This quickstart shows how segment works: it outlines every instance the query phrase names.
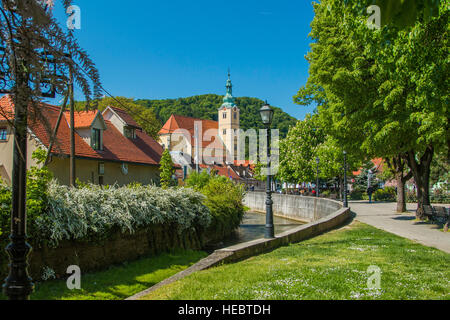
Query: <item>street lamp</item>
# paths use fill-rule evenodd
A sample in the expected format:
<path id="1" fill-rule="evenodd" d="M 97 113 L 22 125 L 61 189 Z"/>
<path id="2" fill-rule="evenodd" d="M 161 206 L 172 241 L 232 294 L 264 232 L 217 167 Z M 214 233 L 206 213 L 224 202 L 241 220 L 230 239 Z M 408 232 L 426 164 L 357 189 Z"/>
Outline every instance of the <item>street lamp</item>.
<path id="1" fill-rule="evenodd" d="M 316 159 L 317 166 L 316 181 L 316 197 L 319 197 L 319 166 L 320 160 L 318 156 Z"/>
<path id="2" fill-rule="evenodd" d="M 343 155 L 344 153 L 344 203 L 343 203 L 345 208 L 348 208 L 347 188 L 347 153 L 344 149 Z"/>
<path id="3" fill-rule="evenodd" d="M 273 118 L 274 111 L 267 102 L 260 108 L 260 113 L 263 124 L 267 127 L 267 171 L 266 196 L 266 215 L 265 238 L 267 239 L 274 238 L 274 234 L 273 213 L 272 207 L 273 203 L 271 195 L 271 174 L 270 170 L 271 162 L 270 137 L 270 129 Z"/>

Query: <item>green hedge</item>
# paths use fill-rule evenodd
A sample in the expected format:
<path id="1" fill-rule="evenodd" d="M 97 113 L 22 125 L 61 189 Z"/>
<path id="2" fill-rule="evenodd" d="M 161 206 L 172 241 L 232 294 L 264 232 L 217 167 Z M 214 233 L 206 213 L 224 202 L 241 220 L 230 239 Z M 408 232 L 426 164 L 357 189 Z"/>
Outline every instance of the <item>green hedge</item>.
<path id="1" fill-rule="evenodd" d="M 203 193 L 206 197 L 204 203 L 210 210 L 212 217 L 212 221 L 207 233 L 210 241 L 217 241 L 232 234 L 241 223 L 246 209 L 242 203 L 245 193 L 242 185 L 235 184 L 229 179 L 225 177 L 207 173 L 205 170 L 200 173 L 192 172 L 186 180 L 186 185 L 194 189 Z"/>
<path id="2" fill-rule="evenodd" d="M 396 191 L 394 187 L 386 187 L 383 189 L 379 189 L 375 191 L 373 195 L 373 199 L 376 201 L 396 201 L 397 196 Z"/>

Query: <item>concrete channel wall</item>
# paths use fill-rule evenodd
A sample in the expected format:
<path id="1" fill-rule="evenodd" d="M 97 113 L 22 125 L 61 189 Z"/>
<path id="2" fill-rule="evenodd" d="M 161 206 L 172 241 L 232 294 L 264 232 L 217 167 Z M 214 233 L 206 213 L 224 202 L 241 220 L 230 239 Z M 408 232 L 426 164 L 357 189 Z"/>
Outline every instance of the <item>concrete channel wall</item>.
<path id="1" fill-rule="evenodd" d="M 230 247 L 217 250 L 214 253 L 185 270 L 159 283 L 152 287 L 129 298 L 126 300 L 138 300 L 151 292 L 171 283 L 181 279 L 193 273 L 225 263 L 230 263 L 245 259 L 277 248 L 281 246 L 299 242 L 306 239 L 316 236 L 345 224 L 351 217 L 351 213 L 349 208 L 344 208 L 340 202 L 328 199 L 291 195 L 273 194 L 272 198 L 274 202 L 273 206 L 274 214 L 288 218 L 308 222 L 308 223 L 291 229 L 281 234 L 277 234 L 275 238 L 271 239 L 259 239 L 243 243 Z M 248 192 L 243 203 L 253 211 L 260 212 L 265 211 L 265 192 Z"/>
<path id="2" fill-rule="evenodd" d="M 272 194 L 273 206 L 273 213 L 278 216 L 309 222 L 315 221 L 331 214 L 341 209 L 342 205 L 341 203 L 333 200 L 322 198 L 310 197 L 295 195 Z M 248 192 L 243 203 L 253 211 L 260 212 L 265 212 L 266 208 L 266 192 Z"/>

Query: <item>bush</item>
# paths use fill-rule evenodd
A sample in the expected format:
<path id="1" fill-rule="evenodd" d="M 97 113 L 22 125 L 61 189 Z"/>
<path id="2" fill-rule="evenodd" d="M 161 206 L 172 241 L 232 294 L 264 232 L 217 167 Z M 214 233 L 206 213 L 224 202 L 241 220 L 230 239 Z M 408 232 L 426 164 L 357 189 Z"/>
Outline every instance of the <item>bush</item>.
<path id="1" fill-rule="evenodd" d="M 194 190 L 183 188 L 176 188 L 164 189 L 153 186 L 138 186 L 134 185 L 121 187 L 112 185 L 107 188 L 92 184 L 82 188 L 76 188 L 58 185 L 55 181 L 49 185 L 48 194 L 49 209 L 47 214 L 38 218 L 35 222 L 41 237 L 49 239 L 52 245 L 57 245 L 60 240 L 91 240 L 108 238 L 111 232 L 119 230 L 123 233 L 133 233 L 140 228 L 155 224 L 170 224 L 177 228 L 180 233 L 185 230 L 194 229 L 206 229 L 211 221 L 211 216 L 207 207 L 202 204 L 204 196 Z"/>
<path id="2" fill-rule="evenodd" d="M 163 189 L 166 189 L 173 185 L 173 179 L 172 177 L 175 172 L 174 167 L 170 153 L 168 149 L 165 149 L 162 155 L 160 162 L 160 184 Z"/>
<path id="3" fill-rule="evenodd" d="M 320 192 L 319 195 L 320 196 L 325 198 L 329 198 L 331 194 L 331 191 L 329 190 L 324 190 Z"/>
<path id="4" fill-rule="evenodd" d="M 206 197 L 204 203 L 210 210 L 212 217 L 212 221 L 207 233 L 211 236 L 209 240 L 216 241 L 222 239 L 230 234 L 241 224 L 243 216 L 245 212 L 245 208 L 242 203 L 245 194 L 243 185 L 237 185 L 225 177 L 207 173 L 205 170 L 200 173 L 192 172 L 186 181 L 186 185 L 203 193 Z"/>
<path id="5" fill-rule="evenodd" d="M 26 202 L 27 210 L 27 232 L 29 236 L 36 236 L 36 230 L 34 221 L 42 216 L 48 210 L 48 196 L 47 192 L 48 186 L 53 177 L 52 173 L 45 167 L 41 168 L 33 166 L 27 172 L 27 198 Z M 12 199 L 11 188 L 7 186 L 4 182 L 0 180 L 0 241 L 5 240 L 9 241 L 5 232 L 10 230 L 11 203 Z M 46 156 L 46 150 L 38 149 L 32 154 L 32 159 L 36 160 L 37 164 L 42 164 Z"/>
<path id="6" fill-rule="evenodd" d="M 202 203 L 205 198 L 202 194 L 186 188 L 164 190 L 154 186 L 148 186 L 144 187 L 136 185 L 122 187 L 112 186 L 105 188 L 90 184 L 82 188 L 76 188 L 58 185 L 54 180 L 49 185 L 47 190 L 43 188 L 40 194 L 31 187 L 28 195 L 34 198 L 27 198 L 28 213 L 27 217 L 28 235 L 35 242 L 46 242 L 55 247 L 62 240 L 81 240 L 85 241 L 105 239 L 118 230 L 124 233 L 134 233 L 138 228 L 156 224 L 170 224 L 177 228 L 179 232 L 189 229 L 205 229 L 211 224 L 211 215 L 208 208 Z M 8 186 L 0 185 L 0 229 L 3 233 L 0 237 L 0 246 L 6 246 L 10 225 L 11 191 Z"/>
<path id="7" fill-rule="evenodd" d="M 373 195 L 374 200 L 377 201 L 396 201 L 396 197 L 397 197 L 396 191 L 394 187 L 387 187 L 383 189 L 378 189 Z"/>
<path id="8" fill-rule="evenodd" d="M 198 173 L 194 171 L 190 173 L 188 177 L 185 181 L 185 186 L 193 189 L 197 191 L 202 191 L 209 182 L 213 176 L 207 173 L 209 172 L 205 171 L 202 171 Z"/>
<path id="9" fill-rule="evenodd" d="M 364 192 L 360 190 L 355 190 L 350 193 L 350 199 L 353 200 L 363 200 L 363 198 Z"/>
<path id="10" fill-rule="evenodd" d="M 206 197 L 205 204 L 210 210 L 212 217 L 212 222 L 210 228 L 210 232 L 215 240 L 223 238 L 230 234 L 241 224 L 243 216 L 245 212 L 245 208 L 242 203 L 244 195 L 244 190 L 242 185 L 235 185 L 232 181 L 222 176 L 214 176 L 203 189 L 202 192 Z"/>

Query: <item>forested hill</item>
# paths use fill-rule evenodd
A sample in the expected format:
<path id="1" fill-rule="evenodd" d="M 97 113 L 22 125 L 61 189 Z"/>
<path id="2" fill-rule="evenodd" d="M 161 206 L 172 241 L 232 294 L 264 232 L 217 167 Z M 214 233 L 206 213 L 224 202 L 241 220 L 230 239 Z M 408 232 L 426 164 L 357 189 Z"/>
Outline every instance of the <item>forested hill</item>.
<path id="1" fill-rule="evenodd" d="M 204 94 L 185 98 L 156 100 L 136 100 L 135 102 L 141 105 L 152 109 L 156 116 L 163 124 L 174 114 L 203 119 L 208 119 L 217 121 L 218 109 L 223 102 L 223 96 L 212 94 Z M 259 110 L 265 102 L 256 98 L 244 97 L 236 98 L 236 103 L 240 110 L 240 128 L 246 130 L 252 128 L 263 128 L 260 117 Z M 284 138 L 290 127 L 295 125 L 297 120 L 280 109 L 281 108 L 274 107 L 274 113 L 273 128 L 278 128 L 280 131 L 280 136 Z"/>

